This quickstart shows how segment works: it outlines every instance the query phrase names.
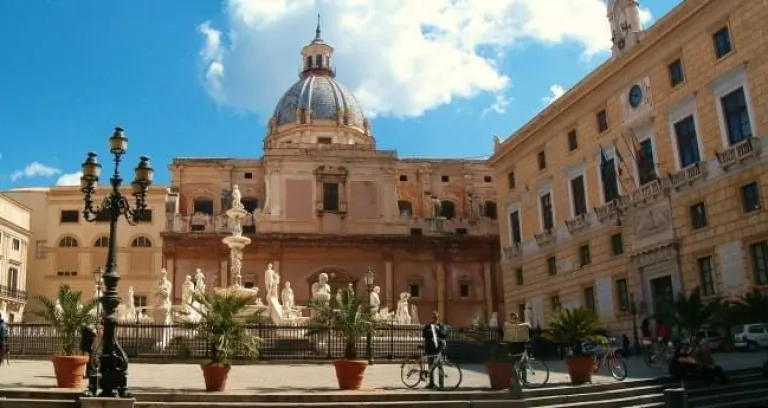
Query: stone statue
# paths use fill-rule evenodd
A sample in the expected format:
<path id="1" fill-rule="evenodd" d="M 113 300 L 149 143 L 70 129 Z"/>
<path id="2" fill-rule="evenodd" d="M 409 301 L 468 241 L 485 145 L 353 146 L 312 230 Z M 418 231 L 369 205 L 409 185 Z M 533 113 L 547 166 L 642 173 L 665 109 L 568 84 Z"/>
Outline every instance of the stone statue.
<path id="1" fill-rule="evenodd" d="M 440 200 L 435 196 L 431 196 L 432 212 L 432 216 L 433 218 L 437 218 L 442 217 L 442 204 Z"/>
<path id="2" fill-rule="evenodd" d="M 231 206 L 235 209 L 244 209 L 244 207 L 242 203 L 242 196 L 238 184 L 234 184 L 232 188 L 233 188 L 231 195 L 232 201 Z"/>
<path id="3" fill-rule="evenodd" d="M 369 302 L 371 309 L 371 310 L 374 315 L 377 314 L 380 307 L 381 302 L 380 299 L 380 287 L 378 286 L 374 286 L 373 290 L 370 294 L 369 298 Z"/>
<path id="4" fill-rule="evenodd" d="M 355 293 L 355 289 L 353 283 L 349 283 L 348 286 L 348 291 L 352 294 L 354 295 Z"/>
<path id="5" fill-rule="evenodd" d="M 398 303 L 397 308 L 395 314 L 395 322 L 398 324 L 410 324 L 411 322 L 409 303 L 408 301 L 410 296 L 408 293 L 404 292 L 400 296 L 400 300 Z"/>
<path id="6" fill-rule="evenodd" d="M 64 313 L 63 308 L 59 299 L 57 299 L 54 307 L 55 313 L 60 316 L 61 315 Z"/>
<path id="7" fill-rule="evenodd" d="M 205 275 L 204 274 L 200 268 L 197 268 L 195 274 L 194 279 L 194 283 L 195 291 L 196 291 L 202 294 L 206 293 Z"/>
<path id="8" fill-rule="evenodd" d="M 417 306 L 415 304 L 411 304 L 410 308 L 410 312 L 411 324 L 414 324 L 419 325 L 420 323 Z"/>
<path id="9" fill-rule="evenodd" d="M 162 268 L 160 272 L 160 281 L 158 287 L 157 295 L 158 299 L 158 306 L 163 307 L 170 307 L 172 304 L 171 296 L 172 290 L 172 284 L 167 278 L 167 272 L 165 268 Z"/>
<path id="10" fill-rule="evenodd" d="M 127 293 L 128 302 L 127 307 L 128 305 L 128 310 L 132 312 L 135 311 L 136 306 L 135 303 L 135 294 L 133 286 L 129 286 Z"/>
<path id="11" fill-rule="evenodd" d="M 269 303 L 269 300 L 273 298 L 277 299 L 279 295 L 279 285 L 280 279 L 279 275 L 277 271 L 273 269 L 273 264 L 269 263 L 265 272 L 265 276 L 264 280 L 265 284 L 267 302 Z"/>
<path id="12" fill-rule="evenodd" d="M 230 255 L 231 261 L 230 270 L 230 274 L 234 279 L 233 285 L 236 289 L 242 287 L 242 277 L 241 273 L 242 263 L 242 251 L 238 249 L 232 248 Z"/>
<path id="13" fill-rule="evenodd" d="M 284 282 L 284 287 L 281 294 L 281 298 L 283 305 L 284 309 L 291 309 L 294 305 L 294 294 L 293 290 L 289 281 Z"/>
<path id="14" fill-rule="evenodd" d="M 331 289 L 329 284 L 328 286 L 328 276 L 325 272 L 318 274 L 318 282 L 314 283 L 311 288 L 312 298 L 318 301 L 329 302 L 331 297 Z"/>
<path id="15" fill-rule="evenodd" d="M 190 275 L 187 275 L 184 282 L 182 286 L 182 305 L 186 311 L 189 305 L 192 301 L 192 296 L 195 290 L 195 285 Z"/>

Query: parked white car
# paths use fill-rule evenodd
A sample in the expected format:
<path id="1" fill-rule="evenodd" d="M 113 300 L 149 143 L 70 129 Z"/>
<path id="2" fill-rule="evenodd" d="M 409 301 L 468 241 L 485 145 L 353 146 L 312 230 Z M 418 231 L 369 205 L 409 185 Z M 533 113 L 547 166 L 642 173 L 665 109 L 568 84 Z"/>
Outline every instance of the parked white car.
<path id="1" fill-rule="evenodd" d="M 750 351 L 756 351 L 762 348 L 768 347 L 768 327 L 764 324 L 748 324 L 741 326 L 736 326 L 733 331 L 734 335 L 734 346 L 737 348 L 745 348 Z"/>

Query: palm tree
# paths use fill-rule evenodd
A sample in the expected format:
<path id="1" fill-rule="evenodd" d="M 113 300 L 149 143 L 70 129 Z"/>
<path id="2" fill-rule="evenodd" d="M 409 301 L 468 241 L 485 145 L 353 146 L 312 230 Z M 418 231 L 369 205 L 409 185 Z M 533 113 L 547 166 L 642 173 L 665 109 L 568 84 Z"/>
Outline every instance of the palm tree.
<path id="1" fill-rule="evenodd" d="M 764 294 L 756 289 L 753 290 L 753 291 L 739 297 L 737 304 L 737 308 L 739 311 L 740 323 L 746 324 L 753 323 L 768 323 L 768 296 Z"/>
<path id="2" fill-rule="evenodd" d="M 233 293 L 215 294 L 206 294 L 195 292 L 192 297 L 201 306 L 192 306 L 200 315 L 200 321 L 185 324 L 190 328 L 195 329 L 206 340 L 210 347 L 212 365 L 229 365 L 235 356 L 253 358 L 258 356 L 261 343 L 260 339 L 248 333 L 245 323 L 240 321 L 239 316 L 247 305 L 249 299 L 237 296 Z"/>
<path id="3" fill-rule="evenodd" d="M 375 320 L 372 309 L 357 299 L 353 290 L 346 287 L 338 292 L 332 304 L 310 300 L 308 305 L 315 313 L 314 317 L 310 320 L 306 336 L 314 336 L 331 332 L 341 337 L 345 343 L 344 360 L 356 360 L 358 355 L 357 350 L 357 344 L 359 340 L 373 329 Z"/>
<path id="4" fill-rule="evenodd" d="M 96 319 L 92 312 L 97 303 L 97 299 L 82 303 L 82 291 L 73 291 L 69 285 L 64 284 L 58 287 L 56 298 L 52 299 L 41 296 L 37 298 L 42 308 L 34 313 L 54 328 L 57 355 L 74 356 L 77 352 L 77 338 L 80 334 L 81 328 L 94 323 Z"/>
<path id="5" fill-rule="evenodd" d="M 701 296 L 700 288 L 696 287 L 687 297 L 684 293 L 679 293 L 676 299 L 669 305 L 667 310 L 657 313 L 658 317 L 670 322 L 670 327 L 675 326 L 686 331 L 690 337 L 694 335 L 706 324 L 709 323 L 712 319 L 715 308 L 712 304 L 705 304 Z"/>
<path id="6" fill-rule="evenodd" d="M 600 335 L 604 330 L 597 315 L 594 311 L 579 307 L 581 308 L 571 309 L 563 308 L 559 309 L 550 316 L 549 324 L 549 328 L 542 333 L 543 337 L 556 343 L 564 345 L 569 345 L 572 349 L 574 356 L 578 356 L 582 354 L 582 342 L 589 341 L 595 342 L 603 339 Z"/>
<path id="7" fill-rule="evenodd" d="M 720 328 L 724 330 L 726 335 L 725 342 L 725 347 L 727 351 L 733 346 L 732 341 L 733 341 L 731 329 L 735 325 L 739 324 L 740 314 L 739 305 L 731 300 L 718 299 L 713 301 L 708 305 L 712 311 L 711 324 L 716 328 Z"/>

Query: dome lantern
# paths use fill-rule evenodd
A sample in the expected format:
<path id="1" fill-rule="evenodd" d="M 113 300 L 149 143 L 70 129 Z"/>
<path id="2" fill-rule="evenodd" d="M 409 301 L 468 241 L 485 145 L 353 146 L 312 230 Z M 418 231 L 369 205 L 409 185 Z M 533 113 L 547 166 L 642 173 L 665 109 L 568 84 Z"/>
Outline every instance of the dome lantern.
<path id="1" fill-rule="evenodd" d="M 305 77 L 309 75 L 326 75 L 332 77 L 336 76 L 332 64 L 333 48 L 324 42 L 321 35 L 320 15 L 318 13 L 317 20 L 317 24 L 315 33 L 315 37 L 312 42 L 304 47 L 301 52 L 303 59 L 303 66 L 300 77 Z"/>

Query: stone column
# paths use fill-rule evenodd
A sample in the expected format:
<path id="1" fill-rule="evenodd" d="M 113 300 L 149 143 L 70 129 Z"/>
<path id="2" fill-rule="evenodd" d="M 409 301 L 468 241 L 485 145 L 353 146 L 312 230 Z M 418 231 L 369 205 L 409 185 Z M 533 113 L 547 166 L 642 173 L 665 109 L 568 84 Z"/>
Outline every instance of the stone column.
<path id="1" fill-rule="evenodd" d="M 178 299 L 176 293 L 181 289 L 176 287 L 181 285 L 177 284 L 175 265 L 175 259 L 173 255 L 171 255 L 166 257 L 165 262 L 165 268 L 168 274 L 169 278 L 173 285 L 171 296 L 171 300 L 174 305 Z M 183 282 L 183 279 L 180 281 Z"/>
<path id="2" fill-rule="evenodd" d="M 223 258 L 220 262 L 219 275 L 220 273 L 220 282 L 219 287 L 224 288 L 229 286 L 229 281 L 228 260 Z"/>
<path id="3" fill-rule="evenodd" d="M 491 266 L 490 262 L 484 262 L 483 265 L 484 287 L 484 293 L 486 304 L 485 303 L 486 313 L 485 312 L 486 323 L 490 319 L 491 315 L 495 310 L 494 299 L 494 295 L 492 289 L 492 281 Z"/>
<path id="4" fill-rule="evenodd" d="M 386 303 L 390 310 L 394 310 L 393 309 L 395 305 L 394 292 L 393 261 L 385 261 L 385 295 Z"/>
<path id="5" fill-rule="evenodd" d="M 445 294 L 446 290 L 445 273 L 445 269 L 443 264 L 441 260 L 436 263 L 437 301 L 437 309 L 441 319 L 445 322 L 445 304 L 446 298 Z"/>

